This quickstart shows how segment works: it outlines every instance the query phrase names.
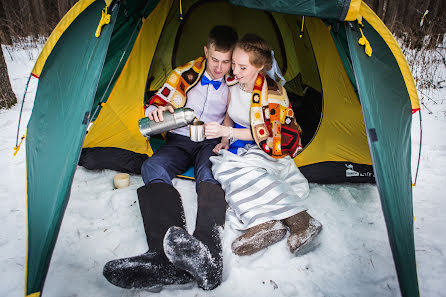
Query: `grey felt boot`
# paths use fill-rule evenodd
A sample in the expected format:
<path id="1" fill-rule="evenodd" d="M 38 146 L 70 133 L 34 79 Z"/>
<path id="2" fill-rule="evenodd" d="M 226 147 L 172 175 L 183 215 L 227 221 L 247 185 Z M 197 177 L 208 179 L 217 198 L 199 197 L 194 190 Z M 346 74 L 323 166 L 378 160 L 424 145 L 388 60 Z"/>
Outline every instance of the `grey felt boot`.
<path id="1" fill-rule="evenodd" d="M 281 240 L 285 236 L 287 232 L 287 227 L 280 221 L 273 220 L 257 225 L 248 229 L 240 236 L 234 240 L 231 246 L 234 254 L 241 256 L 251 255 Z"/>
<path id="2" fill-rule="evenodd" d="M 291 253 L 298 253 L 308 247 L 315 237 L 319 234 L 322 229 L 322 225 L 319 221 L 315 219 L 305 211 L 303 211 L 286 219 L 282 220 L 285 225 L 289 227 L 290 231 L 290 234 L 287 240 L 288 247 Z"/>

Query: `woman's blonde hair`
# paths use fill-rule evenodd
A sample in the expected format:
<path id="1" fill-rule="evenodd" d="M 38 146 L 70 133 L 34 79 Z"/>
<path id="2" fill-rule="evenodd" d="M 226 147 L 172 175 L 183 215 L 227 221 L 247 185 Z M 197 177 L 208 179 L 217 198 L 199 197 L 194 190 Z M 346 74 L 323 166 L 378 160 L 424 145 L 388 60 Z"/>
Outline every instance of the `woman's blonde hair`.
<path id="1" fill-rule="evenodd" d="M 257 35 L 256 34 L 248 33 L 243 36 L 242 39 L 237 42 L 236 47 L 241 49 L 248 53 L 249 57 L 249 62 L 256 67 L 259 68 L 263 66 L 263 71 L 269 71 L 272 67 L 272 57 L 271 48 L 265 40 Z"/>

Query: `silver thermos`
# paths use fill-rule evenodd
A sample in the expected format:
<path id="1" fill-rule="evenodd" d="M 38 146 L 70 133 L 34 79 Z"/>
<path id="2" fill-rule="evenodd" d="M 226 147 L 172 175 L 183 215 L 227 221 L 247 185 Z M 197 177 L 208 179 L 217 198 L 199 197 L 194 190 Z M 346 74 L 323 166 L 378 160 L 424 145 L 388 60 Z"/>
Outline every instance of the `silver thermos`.
<path id="1" fill-rule="evenodd" d="M 169 110 L 163 112 L 163 121 L 157 122 L 146 117 L 139 119 L 139 129 L 143 136 L 147 137 L 153 135 L 159 134 L 174 129 L 178 128 L 183 127 L 193 122 L 195 118 L 194 110 L 190 108 L 176 108 L 172 114 Z"/>

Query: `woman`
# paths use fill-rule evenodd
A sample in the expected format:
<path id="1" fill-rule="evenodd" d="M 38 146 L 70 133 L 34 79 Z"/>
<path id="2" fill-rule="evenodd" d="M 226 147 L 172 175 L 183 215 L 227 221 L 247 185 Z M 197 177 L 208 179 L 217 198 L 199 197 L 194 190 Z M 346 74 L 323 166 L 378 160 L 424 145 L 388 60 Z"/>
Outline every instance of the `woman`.
<path id="1" fill-rule="evenodd" d="M 228 215 L 236 229 L 247 230 L 231 244 L 233 252 L 238 255 L 250 255 L 282 239 L 289 228 L 290 232 L 287 242 L 290 252 L 295 253 L 303 250 L 322 229 L 322 224 L 307 214 L 304 201 L 309 191 L 308 182 L 300 172 L 292 160 L 302 148 L 300 144 L 300 129 L 295 120 L 285 89 L 267 76 L 264 72 L 271 69 L 273 59 L 269 45 L 257 35 L 247 34 L 237 44 L 232 55 L 232 67 L 235 78 L 230 89 L 230 99 L 227 114 L 223 125 L 214 122 L 206 124 L 206 137 L 222 137 L 222 141 L 213 150 L 220 156 L 211 157 L 212 169 L 215 179 L 221 183 L 229 206 Z"/>

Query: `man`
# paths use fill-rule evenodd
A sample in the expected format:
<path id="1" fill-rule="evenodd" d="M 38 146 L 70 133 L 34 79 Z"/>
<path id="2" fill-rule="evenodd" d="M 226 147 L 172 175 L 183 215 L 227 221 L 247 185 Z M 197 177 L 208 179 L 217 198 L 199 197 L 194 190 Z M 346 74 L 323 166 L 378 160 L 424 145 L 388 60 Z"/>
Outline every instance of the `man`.
<path id="1" fill-rule="evenodd" d="M 141 171 L 145 186 L 138 189 L 138 198 L 149 249 L 145 254 L 134 257 L 109 261 L 104 268 L 104 276 L 115 285 L 126 288 L 147 288 L 160 291 L 163 285 L 188 283 L 195 280 L 202 289 L 211 290 L 218 286 L 222 279 L 222 258 L 221 238 L 219 231 L 224 227 L 226 206 L 223 190 L 212 174 L 209 157 L 213 155 L 213 149 L 220 139 L 207 139 L 202 142 L 194 142 L 190 140 L 188 126 L 168 132 L 166 143 L 155 152 L 153 156 L 143 163 Z M 160 90 L 152 98 L 146 114 L 152 120 L 163 121 L 163 112 L 173 112 L 175 108 L 186 106 L 193 109 L 196 115 L 201 121 L 222 123 L 226 113 L 229 90 L 224 78 L 231 68 L 232 51 L 237 40 L 237 34 L 232 28 L 225 26 L 216 26 L 210 31 L 204 51 L 206 59 L 202 57 L 174 70 Z M 171 181 L 175 176 L 184 172 L 190 165 L 194 165 L 197 194 L 197 217 L 195 232 L 191 235 L 185 230 L 184 212 L 180 195 L 173 186 Z"/>

